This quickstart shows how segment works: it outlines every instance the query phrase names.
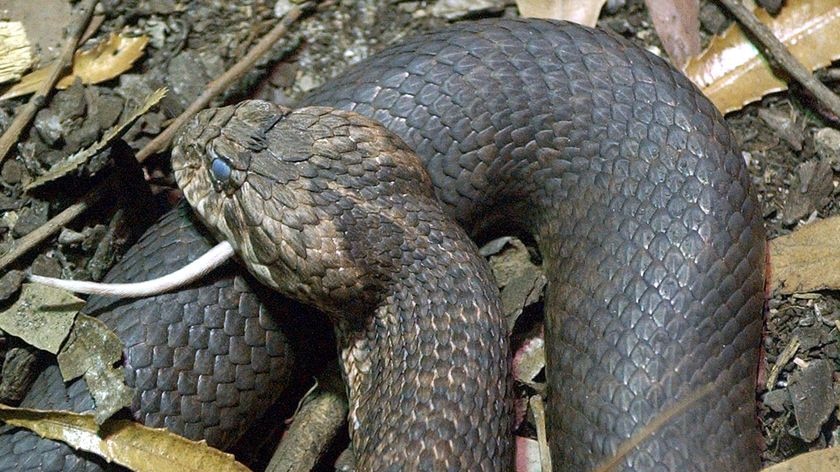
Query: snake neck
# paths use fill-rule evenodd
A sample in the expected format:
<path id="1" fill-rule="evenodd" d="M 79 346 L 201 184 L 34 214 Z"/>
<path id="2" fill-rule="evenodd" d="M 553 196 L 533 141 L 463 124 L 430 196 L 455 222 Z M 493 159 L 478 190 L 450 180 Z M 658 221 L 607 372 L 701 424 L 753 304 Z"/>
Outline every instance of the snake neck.
<path id="1" fill-rule="evenodd" d="M 506 326 L 488 267 L 460 229 L 453 225 L 431 222 L 430 237 L 406 242 L 403 253 L 412 261 L 395 274 L 373 315 L 355 323 L 337 322 L 340 355 L 349 390 L 349 428 L 359 470 L 506 470 L 511 460 L 509 386 L 509 355 Z M 415 258 L 411 246 L 427 251 L 423 257 Z"/>

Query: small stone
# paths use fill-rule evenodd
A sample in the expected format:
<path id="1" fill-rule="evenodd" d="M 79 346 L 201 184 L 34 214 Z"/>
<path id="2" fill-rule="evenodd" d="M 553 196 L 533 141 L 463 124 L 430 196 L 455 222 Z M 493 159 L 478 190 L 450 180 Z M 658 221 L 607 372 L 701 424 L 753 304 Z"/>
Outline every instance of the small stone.
<path id="1" fill-rule="evenodd" d="M 33 262 L 31 268 L 31 272 L 34 274 L 49 277 L 61 277 L 61 264 L 55 259 L 42 254 L 37 256 Z"/>
<path id="2" fill-rule="evenodd" d="M 788 391 L 785 389 L 777 389 L 768 392 L 763 395 L 762 400 L 763 404 L 775 412 L 780 413 L 785 411 L 786 407 L 790 407 L 792 405 Z"/>
<path id="3" fill-rule="evenodd" d="M 102 129 L 106 129 L 114 125 L 124 109 L 124 100 L 120 97 L 113 95 L 102 95 L 88 105 L 91 110 L 89 118 L 96 120 L 98 127 Z"/>
<path id="4" fill-rule="evenodd" d="M 23 164 L 16 160 L 8 160 L 3 164 L 2 171 L 0 171 L 0 176 L 7 184 L 14 185 L 20 183 L 26 174 L 26 170 Z"/>
<path id="5" fill-rule="evenodd" d="M 58 239 L 58 243 L 63 246 L 78 245 L 82 243 L 85 239 L 85 235 L 81 233 L 67 228 L 63 228 L 59 235 Z"/>
<path id="6" fill-rule="evenodd" d="M 607 0 L 606 4 L 604 7 L 605 12 L 609 14 L 614 14 L 626 6 L 626 0 Z"/>
<path id="7" fill-rule="evenodd" d="M 822 208 L 830 202 L 831 195 L 834 189 L 832 168 L 827 160 L 810 160 L 800 164 L 796 167 L 794 180 L 791 185 L 790 192 L 785 200 L 784 211 L 784 224 L 793 225 L 799 220 Z"/>
<path id="8" fill-rule="evenodd" d="M 58 115 L 50 109 L 41 109 L 36 115 L 33 125 L 39 136 L 48 146 L 56 146 L 63 134 L 64 130 L 60 119 Z"/>
<path id="9" fill-rule="evenodd" d="M 798 327 L 794 330 L 794 334 L 800 341 L 800 345 L 799 350 L 802 352 L 806 352 L 818 347 L 820 347 L 826 342 L 822 325 L 817 326 L 812 326 Z"/>
<path id="10" fill-rule="evenodd" d="M 291 1 L 287 0 L 278 0 L 274 6 L 273 13 L 276 18 L 282 18 L 292 9 L 293 5 Z"/>
<path id="11" fill-rule="evenodd" d="M 17 270 L 11 270 L 0 278 L 0 301 L 4 301 L 17 292 L 25 278 L 24 272 Z"/>
<path id="12" fill-rule="evenodd" d="M 830 161 L 835 168 L 840 164 L 840 130 L 826 127 L 821 129 L 815 133 L 814 137 L 815 151 L 820 158 Z"/>
<path id="13" fill-rule="evenodd" d="M 776 15 L 780 10 L 785 0 L 756 0 L 756 3 L 766 10 L 766 11 L 772 15 Z"/>
<path id="14" fill-rule="evenodd" d="M 0 194 L 0 212 L 5 212 L 11 210 L 15 210 L 19 208 L 21 204 L 20 201 L 8 196 L 4 194 Z"/>
<path id="15" fill-rule="evenodd" d="M 717 4 L 710 2 L 704 2 L 700 9 L 699 17 L 701 25 L 711 34 L 721 34 L 727 28 L 728 28 L 732 21 L 728 18 Z"/>
<path id="16" fill-rule="evenodd" d="M 22 237 L 46 223 L 48 219 L 48 204 L 45 202 L 34 201 L 31 205 L 22 209 L 19 213 L 18 219 L 13 228 L 13 235 L 17 238 Z"/>
<path id="17" fill-rule="evenodd" d="M 829 362 L 821 358 L 810 362 L 804 369 L 794 372 L 791 376 L 789 390 L 799 431 L 799 435 L 805 442 L 811 442 L 819 437 L 822 426 L 833 412 L 837 402 L 833 386 L 833 377 L 832 368 Z"/>

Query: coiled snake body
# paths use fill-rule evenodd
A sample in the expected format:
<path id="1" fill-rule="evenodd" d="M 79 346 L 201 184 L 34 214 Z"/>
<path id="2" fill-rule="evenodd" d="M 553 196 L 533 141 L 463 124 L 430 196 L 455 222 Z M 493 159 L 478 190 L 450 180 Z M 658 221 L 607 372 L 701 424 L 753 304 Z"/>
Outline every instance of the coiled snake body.
<path id="1" fill-rule="evenodd" d="M 173 153 L 173 167 L 192 205 L 215 234 L 229 239 L 251 272 L 264 282 L 330 313 L 336 324 L 351 400 L 350 431 L 360 470 L 500 470 L 510 463 L 508 357 L 505 327 L 485 264 L 452 218 L 474 236 L 508 230 L 530 232 L 539 244 L 549 280 L 545 304 L 549 435 L 555 469 L 587 470 L 611 457 L 626 440 L 702 389 L 711 388 L 619 461 L 624 470 L 752 470 L 759 467 L 754 392 L 763 305 L 764 239 L 759 208 L 733 137 L 712 105 L 682 76 L 659 59 L 610 34 L 570 24 L 535 20 L 491 20 L 461 24 L 409 40 L 361 63 L 305 100 L 304 105 L 327 105 L 367 115 L 397 134 L 422 160 L 422 167 L 402 142 L 358 114 L 313 107 L 291 111 L 256 101 L 204 113 L 183 132 Z"/>

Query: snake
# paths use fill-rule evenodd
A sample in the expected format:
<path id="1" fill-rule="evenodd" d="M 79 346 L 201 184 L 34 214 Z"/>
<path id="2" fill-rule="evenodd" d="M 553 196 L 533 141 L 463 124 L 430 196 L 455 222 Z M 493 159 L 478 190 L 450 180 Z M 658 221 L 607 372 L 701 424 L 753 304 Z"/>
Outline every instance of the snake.
<path id="1" fill-rule="evenodd" d="M 182 130 L 173 148 L 173 171 L 194 211 L 214 238 L 228 240 L 254 279 L 280 293 L 324 311 L 334 326 L 350 404 L 349 429 L 358 470 L 507 470 L 513 463 L 510 345 L 492 274 L 472 243 L 501 234 L 527 234 L 538 246 L 548 280 L 545 297 L 546 427 L 554 470 L 590 470 L 612 460 L 613 470 L 757 470 L 760 463 L 755 397 L 764 298 L 765 240 L 759 204 L 737 142 L 718 111 L 689 80 L 662 59 L 609 32 L 552 20 L 491 19 L 461 23 L 408 39 L 365 60 L 310 94 L 293 110 L 257 100 L 205 111 Z M 190 289 L 177 293 L 186 318 L 197 308 Z M 194 405 L 184 401 L 169 423 L 178 423 L 178 413 L 198 417 Z M 154 228 L 142 240 L 153 245 L 160 231 Z M 154 263 L 166 252 L 143 254 Z M 190 218 L 183 211 L 167 224 Z"/>

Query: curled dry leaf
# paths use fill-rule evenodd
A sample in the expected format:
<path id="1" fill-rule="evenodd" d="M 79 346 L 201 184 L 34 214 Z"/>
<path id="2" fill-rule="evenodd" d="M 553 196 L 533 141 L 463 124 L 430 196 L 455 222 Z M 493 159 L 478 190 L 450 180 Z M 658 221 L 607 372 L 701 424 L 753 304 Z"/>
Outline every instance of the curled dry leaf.
<path id="1" fill-rule="evenodd" d="M 113 78 L 130 69 L 135 61 L 141 56 L 148 41 L 148 36 L 129 37 L 124 34 L 111 34 L 108 39 L 102 42 L 95 47 L 75 54 L 71 73 L 58 81 L 55 88 L 62 89 L 68 88 L 77 78 L 86 84 L 96 84 Z M 24 76 L 20 81 L 0 96 L 0 100 L 7 99 L 35 92 L 42 81 L 48 77 L 51 65 Z"/>
<path id="2" fill-rule="evenodd" d="M 798 455 L 786 461 L 763 469 L 763 472 L 822 472 L 840 469 L 840 447 L 832 447 Z"/>
<path id="3" fill-rule="evenodd" d="M 810 224 L 788 235 L 773 239 L 769 242 L 770 262 L 770 277 L 769 286 L 770 290 L 785 294 L 808 292 L 827 289 L 835 290 L 840 289 L 840 217 L 833 217 Z"/>
<path id="4" fill-rule="evenodd" d="M 140 106 L 122 121 L 107 131 L 102 138 L 90 146 L 81 150 L 56 164 L 46 172 L 31 182 L 24 186 L 25 192 L 64 176 L 85 164 L 88 160 L 118 139 L 143 115 L 159 102 L 167 93 L 167 88 L 159 88 L 144 99 Z"/>
<path id="5" fill-rule="evenodd" d="M 19 79 L 22 73 L 30 67 L 32 62 L 30 47 L 23 24 L 19 22 L 0 21 L 0 83 Z"/>
<path id="6" fill-rule="evenodd" d="M 607 0 L 516 0 L 517 7 L 523 17 L 541 18 L 565 20 L 589 26 L 595 26 L 601 10 Z"/>
<path id="7" fill-rule="evenodd" d="M 689 60 L 682 70 L 715 104 L 722 113 L 734 111 L 770 93 L 785 90 L 788 82 L 776 75 L 764 57 L 742 31 L 738 25 L 733 25 L 720 36 L 713 39 L 708 48 L 699 55 Z M 800 62 L 811 70 L 826 66 L 833 60 L 840 58 L 840 43 L 837 39 L 837 32 L 840 27 L 840 3 L 836 0 L 790 0 L 775 19 L 762 9 L 755 10 L 756 17 L 771 29 L 776 37 L 785 44 L 790 51 Z"/>
<path id="8" fill-rule="evenodd" d="M 232 456 L 212 448 L 205 443 L 192 441 L 165 430 L 150 428 L 128 420 L 109 420 L 100 427 L 91 415 L 60 411 L 43 411 L 0 405 L 0 419 L 8 424 L 29 429 L 43 437 L 64 442 L 74 448 L 97 454 L 108 461 L 127 467 L 134 471 L 167 472 L 237 471 L 244 472 L 249 470 Z"/>

